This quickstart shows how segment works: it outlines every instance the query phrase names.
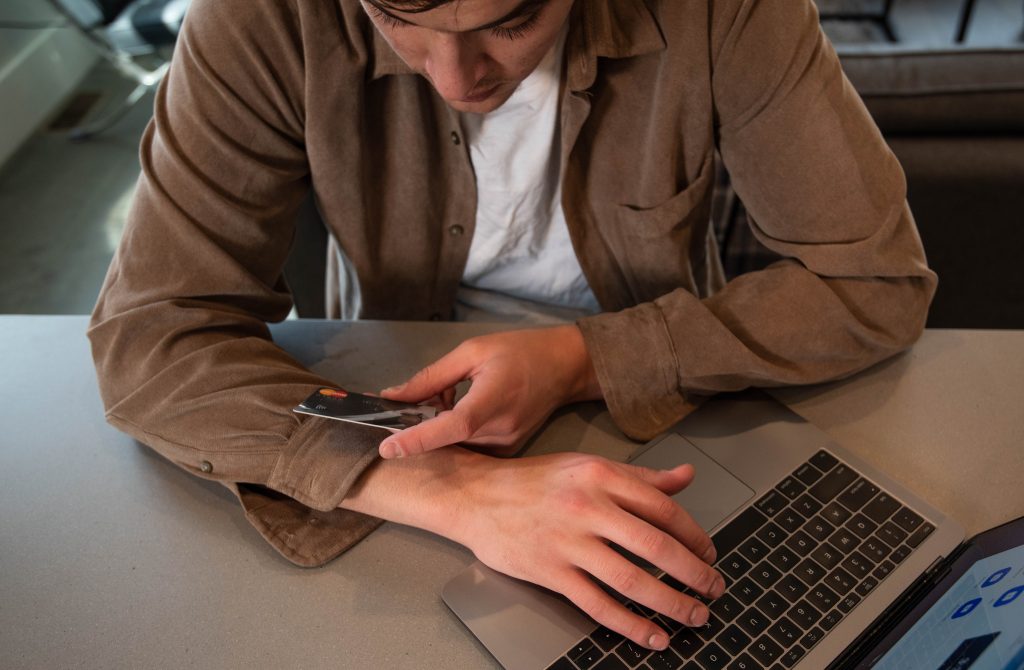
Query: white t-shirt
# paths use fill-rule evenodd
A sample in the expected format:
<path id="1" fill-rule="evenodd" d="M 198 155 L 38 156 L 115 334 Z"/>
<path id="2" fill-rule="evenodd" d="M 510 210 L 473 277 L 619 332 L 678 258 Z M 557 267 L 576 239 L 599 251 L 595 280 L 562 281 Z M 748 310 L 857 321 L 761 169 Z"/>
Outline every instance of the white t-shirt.
<path id="1" fill-rule="evenodd" d="M 533 306 L 542 314 L 552 314 L 564 318 L 599 311 L 599 306 L 584 276 L 572 246 L 561 205 L 559 114 L 562 60 L 566 31 L 539 64 L 501 107 L 485 115 L 461 113 L 461 121 L 476 178 L 477 190 L 476 225 L 459 295 L 459 302 L 510 316 L 527 316 Z M 502 295 L 518 300 L 502 301 Z"/>

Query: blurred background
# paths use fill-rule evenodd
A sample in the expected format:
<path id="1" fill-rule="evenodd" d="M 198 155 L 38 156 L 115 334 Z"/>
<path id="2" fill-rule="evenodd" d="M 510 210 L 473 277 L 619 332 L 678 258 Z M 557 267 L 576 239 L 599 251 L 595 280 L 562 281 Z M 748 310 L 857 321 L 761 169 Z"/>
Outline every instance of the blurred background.
<path id="1" fill-rule="evenodd" d="M 1024 256 L 1024 0 L 817 0 L 825 31 L 840 52 L 847 73 L 906 169 L 911 204 L 932 266 L 939 272 L 941 284 L 929 322 L 932 327 L 1024 328 L 1024 272 L 1017 265 Z M 0 0 L 0 313 L 39 314 L 84 314 L 90 312 L 118 241 L 138 173 L 138 141 L 151 116 L 154 88 L 164 71 L 190 0 Z M 714 217 L 729 275 L 760 268 L 774 259 L 748 233 L 742 203 L 729 188 L 727 171 L 721 170 Z M 322 267 L 325 257 L 324 236 L 311 209 L 303 218 L 292 267 Z M 292 270 L 288 280 L 301 296 L 296 315 L 322 316 L 322 272 Z"/>

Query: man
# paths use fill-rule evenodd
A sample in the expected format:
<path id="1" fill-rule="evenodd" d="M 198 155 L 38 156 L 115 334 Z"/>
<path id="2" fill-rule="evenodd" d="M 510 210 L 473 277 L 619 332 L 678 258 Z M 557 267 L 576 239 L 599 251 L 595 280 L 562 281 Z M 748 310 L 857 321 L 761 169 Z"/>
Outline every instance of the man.
<path id="1" fill-rule="evenodd" d="M 622 545 L 712 599 L 725 589 L 710 540 L 668 496 L 689 484 L 692 467 L 656 473 L 573 453 L 501 461 L 487 449 L 517 445 L 563 403 L 603 397 L 619 427 L 633 438 L 648 439 L 684 416 L 703 395 L 750 386 L 813 382 L 845 376 L 909 346 L 921 331 L 934 287 L 907 207 L 902 173 L 842 73 L 808 0 L 394 0 L 198 1 L 192 8 L 142 147 L 143 173 L 126 232 L 89 330 L 109 420 L 191 472 L 222 482 L 238 495 L 250 521 L 288 559 L 311 566 L 330 560 L 386 519 L 424 528 L 461 542 L 491 567 L 565 594 L 595 620 L 645 646 L 664 649 L 669 639 L 661 628 L 618 605 L 595 581 L 687 625 L 701 625 L 709 616 L 704 604 L 655 580 L 607 546 Z M 308 372 L 270 342 L 265 322 L 283 319 L 291 301 L 281 277 L 297 205 L 310 188 L 339 247 L 348 287 L 341 313 L 362 318 L 450 318 L 468 290 L 579 310 L 575 324 L 475 338 L 385 395 L 408 401 L 438 400 L 451 410 L 385 441 L 375 430 L 295 416 L 290 408 L 327 381 Z M 723 286 L 708 221 L 715 148 L 720 150 L 763 242 L 789 259 Z M 486 141 L 513 127 L 533 138 L 529 118 L 491 123 L 532 89 L 531 77 L 548 59 L 558 62 L 551 138 L 537 157 L 516 154 L 518 139 L 489 161 Z M 547 192 L 553 204 L 513 235 L 521 202 L 501 192 L 506 162 L 525 174 L 552 174 L 524 192 Z M 522 270 L 491 277 L 506 254 L 474 248 L 483 234 L 502 237 Z M 524 277 L 567 269 L 566 290 L 520 284 Z M 473 381 L 465 398 L 451 408 L 452 387 L 465 378 Z M 495 198 L 509 215 L 497 222 L 487 214 Z M 588 295 L 604 311 L 588 316 Z"/>

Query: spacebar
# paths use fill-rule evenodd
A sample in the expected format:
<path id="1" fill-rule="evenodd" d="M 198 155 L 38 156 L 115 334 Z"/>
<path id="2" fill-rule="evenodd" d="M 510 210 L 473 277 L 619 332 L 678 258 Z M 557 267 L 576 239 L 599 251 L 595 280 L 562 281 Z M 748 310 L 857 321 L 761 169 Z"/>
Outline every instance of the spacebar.
<path id="1" fill-rule="evenodd" d="M 751 506 L 711 537 L 719 557 L 724 557 L 742 542 L 754 534 L 756 530 L 766 522 L 767 518 L 758 510 Z"/>

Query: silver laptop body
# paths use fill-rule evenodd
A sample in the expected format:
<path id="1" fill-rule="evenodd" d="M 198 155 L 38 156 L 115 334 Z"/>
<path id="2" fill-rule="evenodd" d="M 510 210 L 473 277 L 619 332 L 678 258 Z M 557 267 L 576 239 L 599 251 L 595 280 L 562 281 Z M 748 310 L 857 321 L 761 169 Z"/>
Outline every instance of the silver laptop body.
<path id="1" fill-rule="evenodd" d="M 924 530 L 935 527 L 913 550 L 903 547 L 899 564 L 887 561 L 887 574 L 847 612 L 811 647 L 803 646 L 799 660 L 785 667 L 825 669 L 905 590 L 965 538 L 963 529 L 902 486 L 840 447 L 829 436 L 763 393 L 749 393 L 712 399 L 667 433 L 639 448 L 629 462 L 655 468 L 669 468 L 682 463 L 694 464 L 697 476 L 689 488 L 674 496 L 712 536 L 733 532 L 740 519 L 758 516 L 750 508 L 764 509 L 770 493 L 789 477 L 824 450 L 902 504 L 924 519 Z M 599 627 L 562 597 L 496 572 L 477 562 L 446 585 L 442 599 L 489 651 L 507 670 L 543 670 L 565 656 Z M 718 569 L 735 552 L 719 552 Z M 730 656 L 723 667 L 751 649 Z M 735 580 L 726 576 L 730 594 Z"/>

